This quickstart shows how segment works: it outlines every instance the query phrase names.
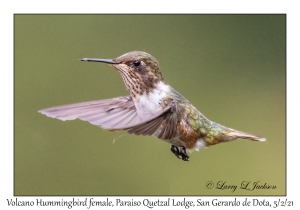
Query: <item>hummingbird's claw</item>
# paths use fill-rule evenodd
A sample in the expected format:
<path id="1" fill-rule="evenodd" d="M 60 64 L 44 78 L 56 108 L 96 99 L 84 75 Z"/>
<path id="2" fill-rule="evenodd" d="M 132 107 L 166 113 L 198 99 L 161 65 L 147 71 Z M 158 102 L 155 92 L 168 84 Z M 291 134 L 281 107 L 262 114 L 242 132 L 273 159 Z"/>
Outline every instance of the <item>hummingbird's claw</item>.
<path id="1" fill-rule="evenodd" d="M 183 148 L 182 146 L 181 151 L 182 160 L 187 161 L 188 161 L 189 157 L 186 152 L 186 148 L 184 146 Z"/>
<path id="2" fill-rule="evenodd" d="M 177 146 L 173 145 L 171 147 L 171 151 L 174 153 L 177 158 L 181 159 L 180 156 L 179 150 Z"/>
<path id="3" fill-rule="evenodd" d="M 181 147 L 180 150 L 177 146 L 173 145 L 171 146 L 171 150 L 175 155 L 176 157 L 183 160 L 184 161 L 188 161 L 189 157 L 186 152 L 186 151 L 185 147 Z"/>

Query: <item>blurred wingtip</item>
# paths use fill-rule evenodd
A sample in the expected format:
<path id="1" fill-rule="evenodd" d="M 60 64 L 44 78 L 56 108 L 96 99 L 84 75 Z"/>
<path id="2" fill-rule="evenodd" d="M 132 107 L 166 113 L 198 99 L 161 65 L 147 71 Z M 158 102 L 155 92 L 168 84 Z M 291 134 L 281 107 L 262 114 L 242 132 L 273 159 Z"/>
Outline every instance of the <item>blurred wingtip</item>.
<path id="1" fill-rule="evenodd" d="M 266 141 L 266 138 L 259 138 L 258 140 L 264 142 L 262 141 Z"/>

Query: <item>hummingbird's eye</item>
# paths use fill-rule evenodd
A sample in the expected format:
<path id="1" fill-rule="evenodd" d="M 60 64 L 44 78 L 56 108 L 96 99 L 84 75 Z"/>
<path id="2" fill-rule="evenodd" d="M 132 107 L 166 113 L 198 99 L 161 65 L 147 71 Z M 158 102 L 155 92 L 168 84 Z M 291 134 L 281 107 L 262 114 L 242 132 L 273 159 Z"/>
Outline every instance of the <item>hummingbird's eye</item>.
<path id="1" fill-rule="evenodd" d="M 134 60 L 133 62 L 134 66 L 139 66 L 141 64 L 140 60 Z"/>

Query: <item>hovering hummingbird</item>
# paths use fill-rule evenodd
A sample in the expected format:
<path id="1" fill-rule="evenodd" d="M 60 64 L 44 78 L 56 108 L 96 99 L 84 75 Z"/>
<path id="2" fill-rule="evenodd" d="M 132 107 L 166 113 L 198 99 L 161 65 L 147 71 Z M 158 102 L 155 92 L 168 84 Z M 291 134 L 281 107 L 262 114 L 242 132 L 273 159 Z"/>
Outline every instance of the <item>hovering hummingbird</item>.
<path id="1" fill-rule="evenodd" d="M 261 137 L 232 129 L 211 121 L 208 119 L 199 111 L 183 96 L 166 83 L 164 82 L 157 59 L 145 52 L 137 51 L 132 51 L 114 59 L 84 58 L 80 59 L 81 61 L 102 62 L 114 67 L 120 74 L 130 95 L 110 99 L 93 101 L 61 106 L 40 110 L 39 112 L 53 118 L 64 120 L 73 120 L 77 118 L 111 131 L 120 130 L 127 130 L 129 133 L 139 135 L 153 135 L 171 144 L 171 151 L 179 158 L 187 162 L 189 158 L 185 149 L 198 151 L 201 147 L 208 147 L 223 142 L 228 142 L 239 138 L 257 141 L 264 141 L 267 139 Z"/>

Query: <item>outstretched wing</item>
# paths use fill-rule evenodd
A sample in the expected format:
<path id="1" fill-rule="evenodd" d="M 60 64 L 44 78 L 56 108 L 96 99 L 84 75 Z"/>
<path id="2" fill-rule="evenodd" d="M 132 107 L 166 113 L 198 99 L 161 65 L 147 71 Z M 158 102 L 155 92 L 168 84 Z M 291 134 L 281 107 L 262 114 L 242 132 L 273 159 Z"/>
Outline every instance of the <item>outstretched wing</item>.
<path id="1" fill-rule="evenodd" d="M 94 125 L 101 126 L 102 128 L 110 130 L 110 129 L 123 128 L 141 123 L 142 121 L 138 115 L 132 99 L 130 96 L 124 96 L 110 99 L 85 102 L 80 103 L 48 108 L 38 112 L 46 115 L 46 116 L 59 119 L 64 121 L 69 120 L 80 119 L 84 121 L 87 121 Z"/>
<path id="2" fill-rule="evenodd" d="M 46 115 L 46 116 L 59 119 L 64 121 L 67 120 L 81 119 L 81 120 L 90 122 L 91 124 L 96 125 L 108 130 L 127 130 L 131 133 L 139 134 L 136 132 L 134 132 L 134 128 L 140 128 L 140 126 L 148 125 L 147 122 L 151 123 L 151 125 L 155 124 L 152 130 L 148 130 L 148 133 L 143 132 L 144 135 L 152 135 L 156 131 L 159 126 L 157 119 L 161 120 L 161 115 L 169 110 L 171 106 L 166 107 L 158 113 L 151 118 L 146 121 L 142 121 L 137 112 L 133 101 L 130 96 L 125 96 L 116 98 L 86 102 L 74 104 L 55 107 L 45 109 L 38 112 Z"/>

